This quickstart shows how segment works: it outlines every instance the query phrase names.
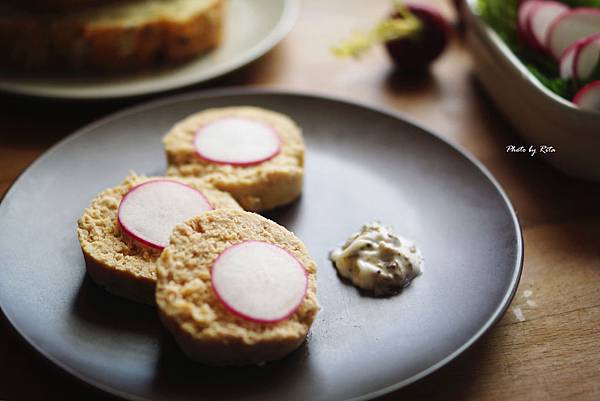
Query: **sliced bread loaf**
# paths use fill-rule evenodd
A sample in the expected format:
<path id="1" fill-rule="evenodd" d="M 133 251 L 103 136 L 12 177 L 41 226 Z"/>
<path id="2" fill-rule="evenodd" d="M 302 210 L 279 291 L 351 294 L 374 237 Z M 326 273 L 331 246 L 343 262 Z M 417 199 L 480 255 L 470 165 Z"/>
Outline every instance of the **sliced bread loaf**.
<path id="1" fill-rule="evenodd" d="M 180 63 L 220 44 L 225 0 L 124 0 L 65 12 L 39 13 L 8 6 L 0 6 L 0 67 L 18 70 L 45 70 L 49 69 L 125 71 L 144 69 L 155 65 Z"/>

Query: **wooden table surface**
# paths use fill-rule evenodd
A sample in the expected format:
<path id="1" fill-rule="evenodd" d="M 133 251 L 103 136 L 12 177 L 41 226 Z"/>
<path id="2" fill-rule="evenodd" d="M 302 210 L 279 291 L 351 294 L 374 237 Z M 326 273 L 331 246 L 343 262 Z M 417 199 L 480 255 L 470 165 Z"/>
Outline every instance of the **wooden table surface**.
<path id="1" fill-rule="evenodd" d="M 383 51 L 376 49 L 358 62 L 334 59 L 329 52 L 330 46 L 355 28 L 367 27 L 387 12 L 389 1 L 341 0 L 305 0 L 297 25 L 288 37 L 265 57 L 242 70 L 197 89 L 219 86 L 244 85 L 290 89 L 345 96 L 398 110 L 452 142 L 465 147 L 488 167 L 508 193 L 519 215 L 525 242 L 525 261 L 523 275 L 514 301 L 501 321 L 480 341 L 460 357 L 428 378 L 383 398 L 387 400 L 600 400 L 600 207 L 600 185 L 570 178 L 554 170 L 536 157 L 505 152 L 505 146 L 525 144 L 485 96 L 472 75 L 471 59 L 459 36 L 455 35 L 446 53 L 434 66 L 430 75 L 421 80 L 406 80 L 394 73 Z M 4 193 L 20 172 L 51 145 L 76 129 L 110 112 L 142 100 L 89 104 L 41 101 L 3 96 L 0 100 L 0 193 Z M 0 400 L 56 400 L 75 399 L 98 400 L 110 397 L 69 377 L 34 354 L 3 320 L 0 327 Z M 449 17 L 452 10 L 440 0 Z"/>

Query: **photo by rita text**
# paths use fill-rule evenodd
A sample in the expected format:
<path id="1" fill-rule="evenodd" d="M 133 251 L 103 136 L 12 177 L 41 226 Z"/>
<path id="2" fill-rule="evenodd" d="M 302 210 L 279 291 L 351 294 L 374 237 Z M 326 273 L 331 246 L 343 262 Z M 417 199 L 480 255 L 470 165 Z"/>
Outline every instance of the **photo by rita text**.
<path id="1" fill-rule="evenodd" d="M 548 154 L 556 152 L 556 148 L 552 146 L 548 145 L 531 145 L 527 146 L 521 145 L 507 145 L 505 148 L 507 153 L 525 153 L 531 155 L 529 156 L 534 156 L 538 154 Z"/>

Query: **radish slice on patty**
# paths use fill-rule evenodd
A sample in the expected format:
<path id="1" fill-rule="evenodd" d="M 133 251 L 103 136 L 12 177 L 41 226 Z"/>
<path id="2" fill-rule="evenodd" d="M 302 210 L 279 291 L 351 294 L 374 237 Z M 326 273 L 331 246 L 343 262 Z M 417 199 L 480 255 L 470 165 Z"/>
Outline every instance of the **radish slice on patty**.
<path id="1" fill-rule="evenodd" d="M 244 166 L 258 164 L 272 158 L 280 152 L 281 146 L 281 140 L 273 128 L 266 124 L 249 118 L 237 117 L 225 117 L 209 123 L 199 128 L 194 139 L 196 151 L 201 158 L 214 163 Z"/>
<path id="2" fill-rule="evenodd" d="M 172 180 L 161 179 L 145 182 L 131 189 L 122 199 L 118 211 L 118 222 L 126 234 L 143 245 L 158 249 L 162 249 L 168 245 L 171 233 L 175 225 L 183 222 L 189 218 L 200 214 L 213 208 L 204 195 L 199 191 L 185 184 Z"/>
<path id="3" fill-rule="evenodd" d="M 543 1 L 545 2 L 538 3 L 529 14 L 527 22 L 528 26 L 528 30 L 531 34 L 536 47 L 542 50 L 546 50 L 544 46 L 546 36 L 549 28 L 558 17 L 571 9 L 565 4 L 553 1 Z"/>
<path id="4" fill-rule="evenodd" d="M 581 89 L 577 93 L 572 101 L 580 107 L 580 108 L 589 110 L 600 111 L 600 80 L 592 82 Z"/>
<path id="5" fill-rule="evenodd" d="M 548 30 L 545 45 L 546 49 L 558 60 L 566 49 L 578 40 L 585 37 L 595 34 L 600 33 L 600 9 L 580 7 L 562 14 L 554 21 Z"/>
<path id="6" fill-rule="evenodd" d="M 306 271 L 301 263 L 287 251 L 276 245 L 260 241 L 246 241 L 231 246 L 221 253 L 212 266 L 211 275 L 212 285 L 216 295 L 226 308 L 236 315 L 248 320 L 261 323 L 274 323 L 285 319 L 294 313 L 301 303 L 307 291 L 308 279 Z"/>

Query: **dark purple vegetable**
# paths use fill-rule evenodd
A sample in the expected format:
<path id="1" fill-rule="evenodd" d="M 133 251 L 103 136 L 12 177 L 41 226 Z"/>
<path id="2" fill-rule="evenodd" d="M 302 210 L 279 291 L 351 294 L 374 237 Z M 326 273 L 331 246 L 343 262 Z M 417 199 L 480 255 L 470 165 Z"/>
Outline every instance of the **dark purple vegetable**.
<path id="1" fill-rule="evenodd" d="M 453 0 L 453 2 L 456 12 L 459 17 L 462 16 L 463 9 L 464 5 L 464 1 L 462 0 Z"/>
<path id="2" fill-rule="evenodd" d="M 450 28 L 448 23 L 444 17 L 433 7 L 419 4 L 406 4 L 410 11 L 422 24 L 422 29 L 409 37 L 397 39 L 385 42 L 386 49 L 398 69 L 406 72 L 413 73 L 425 71 L 431 62 L 435 60 L 445 49 L 449 40 Z M 403 18 L 400 13 L 394 13 L 391 18 Z"/>

